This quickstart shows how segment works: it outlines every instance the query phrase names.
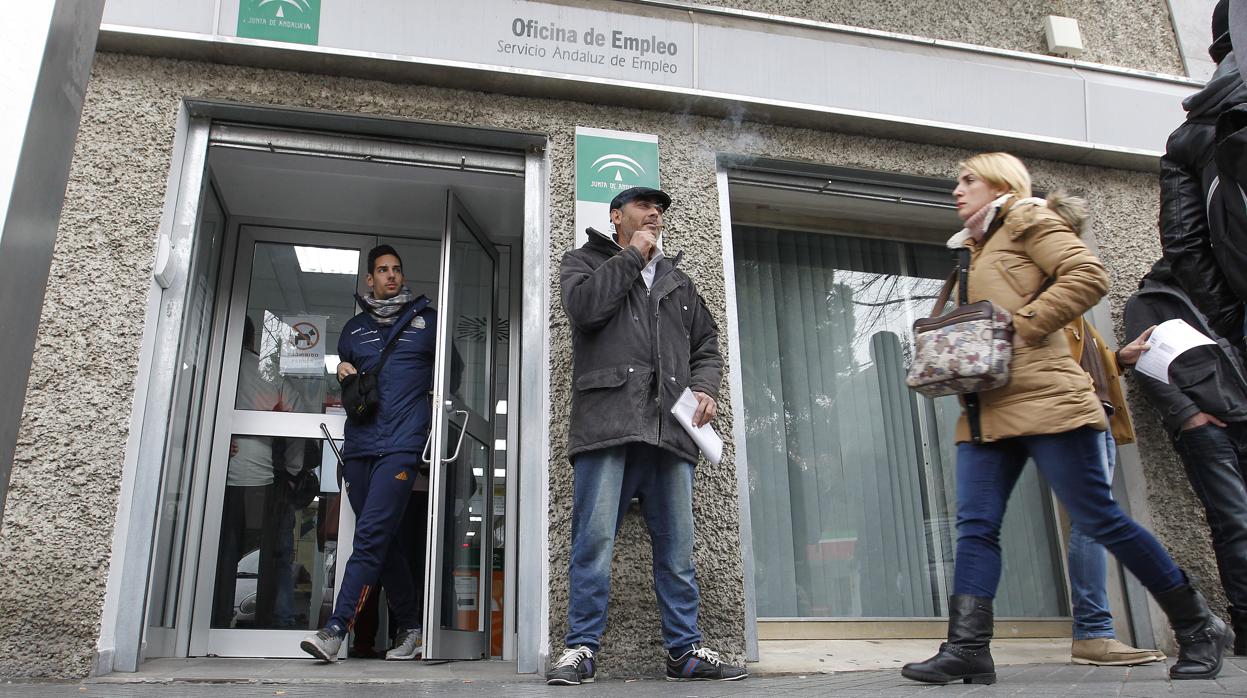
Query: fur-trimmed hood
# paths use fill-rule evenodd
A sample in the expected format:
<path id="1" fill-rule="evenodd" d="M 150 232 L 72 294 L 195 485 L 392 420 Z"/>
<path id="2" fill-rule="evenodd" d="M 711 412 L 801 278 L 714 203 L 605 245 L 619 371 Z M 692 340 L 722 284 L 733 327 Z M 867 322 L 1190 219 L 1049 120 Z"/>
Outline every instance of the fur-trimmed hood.
<path id="1" fill-rule="evenodd" d="M 1033 206 L 1046 207 L 1064 221 L 1080 238 L 1085 230 L 1088 218 L 1088 206 L 1083 198 L 1068 195 L 1064 190 L 1056 190 L 1046 198 L 1030 197 L 1018 199 L 1011 193 L 1003 195 L 987 205 L 993 209 L 986 218 L 985 226 L 990 227 L 998 217 L 1006 216 L 1015 210 L 1020 211 L 1020 207 Z M 946 240 L 946 246 L 950 249 L 957 249 L 963 246 L 973 235 L 969 229 L 963 228 Z"/>

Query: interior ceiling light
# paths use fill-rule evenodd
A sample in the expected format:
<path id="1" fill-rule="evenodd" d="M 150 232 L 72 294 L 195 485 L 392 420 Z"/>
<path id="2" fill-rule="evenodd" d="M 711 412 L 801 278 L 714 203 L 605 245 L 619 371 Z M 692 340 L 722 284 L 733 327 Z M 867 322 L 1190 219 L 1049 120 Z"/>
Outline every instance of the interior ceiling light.
<path id="1" fill-rule="evenodd" d="M 295 246 L 294 249 L 302 272 L 355 275 L 357 274 L 359 264 L 359 252 L 356 250 L 329 248 Z"/>

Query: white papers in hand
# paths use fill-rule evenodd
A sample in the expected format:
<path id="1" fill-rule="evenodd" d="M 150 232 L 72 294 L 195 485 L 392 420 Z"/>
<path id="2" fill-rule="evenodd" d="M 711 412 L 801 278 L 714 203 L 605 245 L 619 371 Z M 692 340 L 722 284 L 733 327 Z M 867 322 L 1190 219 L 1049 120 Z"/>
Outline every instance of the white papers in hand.
<path id="1" fill-rule="evenodd" d="M 690 389 L 686 388 L 683 392 L 671 411 L 681 425 L 689 434 L 702 452 L 711 463 L 717 465 L 721 459 L 723 447 L 723 441 L 708 423 L 698 427 L 693 427 L 693 416 L 698 404 L 696 398 Z"/>
<path id="2" fill-rule="evenodd" d="M 1189 349 L 1199 346 L 1216 343 L 1181 319 L 1175 319 L 1159 324 L 1148 339 L 1149 349 L 1142 354 L 1135 367 L 1137 371 L 1162 382 L 1169 383 L 1169 366 L 1175 358 Z"/>

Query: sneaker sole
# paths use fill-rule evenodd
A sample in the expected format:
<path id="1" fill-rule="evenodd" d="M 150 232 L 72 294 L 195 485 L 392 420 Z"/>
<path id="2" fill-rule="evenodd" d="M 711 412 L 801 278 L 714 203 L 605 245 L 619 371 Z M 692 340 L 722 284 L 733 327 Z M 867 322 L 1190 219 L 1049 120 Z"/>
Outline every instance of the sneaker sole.
<path id="1" fill-rule="evenodd" d="M 1136 666 L 1165 661 L 1165 658 L 1158 658 L 1154 656 L 1153 657 L 1141 659 L 1128 659 L 1112 661 L 1105 661 L 1081 658 L 1077 657 L 1072 657 L 1071 662 L 1075 664 L 1097 666 Z"/>
<path id="2" fill-rule="evenodd" d="M 319 646 L 312 642 L 306 640 L 301 642 L 300 648 L 314 658 L 327 663 L 331 663 L 335 661 L 336 657 L 327 656 Z"/>
<path id="3" fill-rule="evenodd" d="M 385 656 L 384 659 L 388 661 L 403 661 L 420 659 L 422 656 L 422 650 L 411 654 L 395 656 L 391 656 L 388 652 Z"/>
<path id="4" fill-rule="evenodd" d="M 714 681 L 719 682 L 744 680 L 750 675 L 746 673 L 739 676 L 721 678 L 695 677 L 691 678 L 666 676 L 666 680 L 670 682 Z"/>
<path id="5" fill-rule="evenodd" d="M 560 685 L 571 686 L 585 684 L 594 683 L 596 679 L 592 678 L 583 679 L 579 681 L 574 681 L 563 679 L 549 679 L 546 681 L 546 685 Z"/>

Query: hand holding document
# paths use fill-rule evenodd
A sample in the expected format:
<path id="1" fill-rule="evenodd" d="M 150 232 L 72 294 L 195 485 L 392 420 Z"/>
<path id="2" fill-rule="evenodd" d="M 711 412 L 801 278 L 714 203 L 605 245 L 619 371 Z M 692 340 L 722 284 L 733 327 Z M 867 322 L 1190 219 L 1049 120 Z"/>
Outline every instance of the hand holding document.
<path id="1" fill-rule="evenodd" d="M 1198 346 L 1215 344 L 1216 343 L 1181 319 L 1175 319 L 1159 324 L 1148 339 L 1149 349 L 1142 354 L 1135 366 L 1135 370 L 1164 383 L 1169 384 L 1169 366 L 1175 358 L 1186 351 Z"/>
<path id="2" fill-rule="evenodd" d="M 693 427 L 693 417 L 698 405 L 697 400 L 690 389 L 686 388 L 683 392 L 671 411 L 681 425 L 689 434 L 702 452 L 712 464 L 719 464 L 722 455 L 723 445 L 722 440 L 708 423 L 698 427 Z"/>

